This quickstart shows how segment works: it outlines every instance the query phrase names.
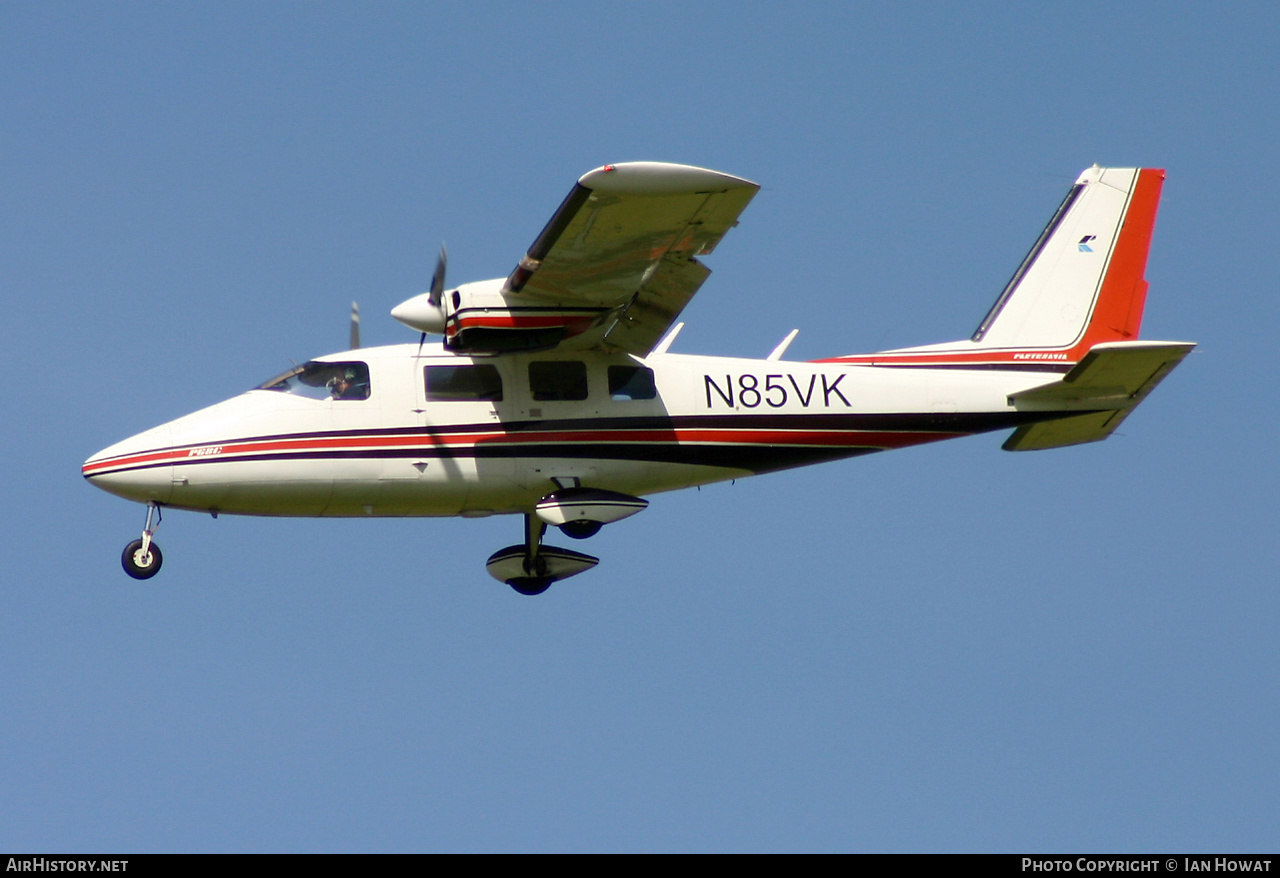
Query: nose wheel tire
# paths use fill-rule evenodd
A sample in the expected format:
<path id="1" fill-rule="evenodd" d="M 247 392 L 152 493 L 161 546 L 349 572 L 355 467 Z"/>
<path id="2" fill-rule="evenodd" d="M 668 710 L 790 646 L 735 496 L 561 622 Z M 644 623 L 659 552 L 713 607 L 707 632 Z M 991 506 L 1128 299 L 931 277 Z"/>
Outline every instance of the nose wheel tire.
<path id="1" fill-rule="evenodd" d="M 122 554 L 122 567 L 129 576 L 139 580 L 149 579 L 159 571 L 162 565 L 163 556 L 158 545 L 153 540 L 147 552 L 143 553 L 143 542 L 140 538 L 127 545 Z"/>

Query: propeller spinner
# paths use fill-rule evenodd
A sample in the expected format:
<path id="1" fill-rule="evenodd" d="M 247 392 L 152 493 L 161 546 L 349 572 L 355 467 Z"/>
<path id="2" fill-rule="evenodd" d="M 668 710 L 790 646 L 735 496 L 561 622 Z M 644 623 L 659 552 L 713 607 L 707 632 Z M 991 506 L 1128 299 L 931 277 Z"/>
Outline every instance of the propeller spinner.
<path id="1" fill-rule="evenodd" d="M 391 314 L 396 320 L 409 327 L 424 333 L 444 334 L 446 317 L 443 293 L 445 285 L 447 262 L 447 249 L 442 245 L 430 286 L 429 292 L 414 296 L 392 309 Z"/>

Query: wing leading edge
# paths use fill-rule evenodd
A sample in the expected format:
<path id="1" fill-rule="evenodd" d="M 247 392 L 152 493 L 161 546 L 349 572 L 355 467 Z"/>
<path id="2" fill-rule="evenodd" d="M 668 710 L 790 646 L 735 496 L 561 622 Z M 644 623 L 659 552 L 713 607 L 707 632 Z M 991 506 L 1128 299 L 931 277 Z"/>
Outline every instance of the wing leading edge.
<path id="1" fill-rule="evenodd" d="M 594 329 L 568 341 L 574 347 L 596 347 L 645 355 L 656 345 L 711 272 L 695 257 L 711 253 L 759 189 L 759 184 L 708 169 L 655 162 L 636 162 L 604 166 L 581 177 L 504 285 L 502 293 L 509 303 L 562 308 L 600 308 L 608 311 Z"/>

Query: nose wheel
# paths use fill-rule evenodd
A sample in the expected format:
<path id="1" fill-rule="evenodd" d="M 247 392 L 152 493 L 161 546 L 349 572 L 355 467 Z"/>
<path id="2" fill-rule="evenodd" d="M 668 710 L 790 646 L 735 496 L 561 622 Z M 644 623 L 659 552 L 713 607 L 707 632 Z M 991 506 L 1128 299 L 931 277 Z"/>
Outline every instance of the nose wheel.
<path id="1" fill-rule="evenodd" d="M 141 538 L 130 542 L 123 551 L 121 560 L 124 571 L 134 579 L 143 580 L 151 578 L 160 570 L 163 560 L 163 555 L 158 545 L 152 539 L 154 532 L 158 527 L 162 518 L 159 505 L 148 502 L 147 516 Z"/>
<path id="2" fill-rule="evenodd" d="M 153 542 L 147 547 L 141 538 L 133 541 L 126 546 L 122 555 L 122 567 L 128 575 L 139 580 L 149 579 L 160 571 L 163 558 L 159 545 Z"/>

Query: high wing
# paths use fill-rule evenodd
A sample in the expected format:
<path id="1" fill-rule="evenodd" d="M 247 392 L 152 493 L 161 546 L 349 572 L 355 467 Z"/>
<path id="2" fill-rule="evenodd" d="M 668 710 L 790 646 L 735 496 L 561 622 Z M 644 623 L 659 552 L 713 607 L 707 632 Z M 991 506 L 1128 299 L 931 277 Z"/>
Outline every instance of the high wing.
<path id="1" fill-rule="evenodd" d="M 595 347 L 644 355 L 659 341 L 711 272 L 694 257 L 711 253 L 757 192 L 759 184 L 711 170 L 690 166 L 652 162 L 635 162 L 603 166 L 582 176 L 502 287 L 503 298 L 515 308 L 608 309 L 591 330 L 564 341 L 561 346 Z"/>

